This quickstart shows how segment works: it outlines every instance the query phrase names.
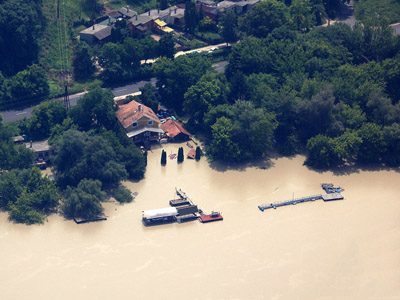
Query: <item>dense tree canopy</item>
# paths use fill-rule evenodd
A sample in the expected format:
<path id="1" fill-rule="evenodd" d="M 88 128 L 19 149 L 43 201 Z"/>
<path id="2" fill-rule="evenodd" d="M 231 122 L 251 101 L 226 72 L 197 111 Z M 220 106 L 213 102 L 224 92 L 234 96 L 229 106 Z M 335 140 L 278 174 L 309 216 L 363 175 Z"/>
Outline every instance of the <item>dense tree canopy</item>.
<path id="1" fill-rule="evenodd" d="M 188 88 L 197 82 L 205 72 L 211 68 L 211 63 L 205 58 L 201 56 L 197 56 L 180 56 L 173 61 L 166 58 L 159 59 L 153 66 L 155 74 L 157 78 L 157 86 L 162 97 L 162 102 L 171 107 L 179 110 L 183 109 L 184 95 Z"/>
<path id="2" fill-rule="evenodd" d="M 45 25 L 41 10 L 42 0 L 5 0 L 0 2 L 0 57 L 3 57 L 0 61 L 0 71 L 9 76 L 13 75 L 25 69 L 29 65 L 36 62 L 39 51 L 39 38 Z"/>
<path id="3" fill-rule="evenodd" d="M 10 219 L 18 223 L 24 223 L 28 224 L 39 223 L 43 223 L 46 215 L 52 210 L 57 207 L 59 200 L 59 194 L 53 182 L 46 177 L 43 177 L 39 169 L 35 168 L 31 169 L 26 169 L 22 170 L 18 169 L 14 169 L 9 172 L 5 172 L 0 175 L 0 193 L 3 197 L 0 197 L 0 208 L 10 211 Z"/>

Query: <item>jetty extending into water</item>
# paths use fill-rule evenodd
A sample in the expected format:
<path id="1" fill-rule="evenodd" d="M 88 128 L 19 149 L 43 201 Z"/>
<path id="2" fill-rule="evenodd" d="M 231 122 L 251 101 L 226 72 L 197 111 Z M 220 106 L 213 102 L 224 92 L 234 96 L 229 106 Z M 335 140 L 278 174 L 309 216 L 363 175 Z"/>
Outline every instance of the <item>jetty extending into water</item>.
<path id="1" fill-rule="evenodd" d="M 339 188 L 334 188 L 332 184 L 331 184 L 330 188 L 331 188 L 337 192 L 328 192 L 325 188 L 324 184 L 323 183 L 322 188 L 328 193 L 326 194 L 321 194 L 302 197 L 298 198 L 294 198 L 289 200 L 282 201 L 263 204 L 259 205 L 258 207 L 262 212 L 267 209 L 273 208 L 275 209 L 278 207 L 290 205 L 295 205 L 299 203 L 311 202 L 312 201 L 321 200 L 326 201 L 343 200 L 344 198 L 342 194 L 338 191 L 343 191 L 343 189 Z"/>

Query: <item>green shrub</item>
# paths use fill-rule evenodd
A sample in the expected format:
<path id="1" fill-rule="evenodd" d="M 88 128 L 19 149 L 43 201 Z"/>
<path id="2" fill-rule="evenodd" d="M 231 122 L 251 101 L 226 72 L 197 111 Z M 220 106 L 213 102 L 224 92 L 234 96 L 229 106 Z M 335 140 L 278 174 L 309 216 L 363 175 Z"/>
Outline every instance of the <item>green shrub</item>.
<path id="1" fill-rule="evenodd" d="M 120 186 L 112 191 L 112 195 L 118 202 L 123 203 L 129 203 L 133 201 L 133 197 L 131 191 L 126 188 L 122 186 Z"/>

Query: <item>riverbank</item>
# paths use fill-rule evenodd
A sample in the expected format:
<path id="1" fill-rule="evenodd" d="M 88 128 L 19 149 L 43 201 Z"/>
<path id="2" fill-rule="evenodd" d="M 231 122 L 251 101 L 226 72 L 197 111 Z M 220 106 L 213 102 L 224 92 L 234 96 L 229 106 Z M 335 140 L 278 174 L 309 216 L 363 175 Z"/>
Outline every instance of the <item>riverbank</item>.
<path id="1" fill-rule="evenodd" d="M 77 225 L 54 214 L 45 225 L 26 226 L 8 223 L 6 214 L 0 213 L 0 262 L 2 266 L 0 277 L 0 291 L 4 299 L 64 299 L 78 296 L 87 299 L 107 299 L 118 295 L 118 299 L 201 299 L 352 299 L 400 299 L 400 263 L 398 254 L 400 247 L 400 204 L 396 182 L 400 182 L 400 174 L 390 170 L 367 171 L 337 176 L 330 172 L 315 172 L 302 165 L 304 156 L 273 159 L 261 167 L 254 166 L 235 169 L 211 168 L 204 157 L 198 162 L 187 159 L 181 164 L 169 159 L 165 167 L 160 166 L 161 148 L 149 152 L 147 169 L 144 181 L 123 183 L 132 190 L 139 193 L 134 202 L 121 206 L 105 202 L 107 222 Z M 225 221 L 207 224 L 196 222 L 145 227 L 141 223 L 141 210 L 165 207 L 174 196 L 175 186 L 184 188 L 199 207 L 222 212 Z M 328 203 L 319 201 L 262 212 L 256 207 L 260 204 L 295 197 L 321 193 L 320 182 L 331 182 L 345 188 L 345 200 Z M 168 155 L 184 145 L 186 155 L 188 148 L 183 144 L 163 144 Z"/>

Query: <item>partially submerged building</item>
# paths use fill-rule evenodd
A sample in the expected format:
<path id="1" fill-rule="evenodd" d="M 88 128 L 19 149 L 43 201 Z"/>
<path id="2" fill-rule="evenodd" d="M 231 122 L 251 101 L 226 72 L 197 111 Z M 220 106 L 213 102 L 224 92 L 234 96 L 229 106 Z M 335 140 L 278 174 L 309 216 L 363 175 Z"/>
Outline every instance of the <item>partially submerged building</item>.
<path id="1" fill-rule="evenodd" d="M 152 109 L 133 100 L 126 105 L 120 105 L 118 110 L 116 114 L 119 121 L 125 130 L 128 137 L 132 139 L 133 142 L 138 143 L 145 143 L 153 141 L 159 141 L 161 136 L 164 132 L 161 127 L 161 123 L 159 119 Z"/>
<path id="2" fill-rule="evenodd" d="M 191 134 L 185 129 L 181 123 L 175 120 L 171 119 L 169 119 L 163 124 L 161 126 L 167 137 L 168 141 L 178 141 L 187 140 L 190 138 Z"/>

